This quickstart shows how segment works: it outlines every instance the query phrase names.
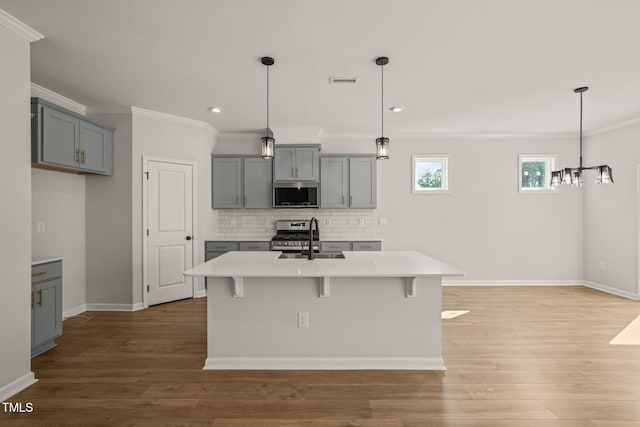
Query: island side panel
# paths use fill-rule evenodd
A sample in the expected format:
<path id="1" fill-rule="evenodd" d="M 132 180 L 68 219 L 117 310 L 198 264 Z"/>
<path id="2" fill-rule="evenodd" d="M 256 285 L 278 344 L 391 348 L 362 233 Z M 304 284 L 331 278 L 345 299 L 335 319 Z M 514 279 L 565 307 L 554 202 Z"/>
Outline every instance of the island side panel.
<path id="1" fill-rule="evenodd" d="M 407 297 L 406 278 L 348 278 L 330 277 L 330 298 L 319 298 L 321 279 L 300 277 L 270 278 L 243 278 L 243 298 L 232 297 L 233 282 L 231 278 L 210 278 L 208 282 L 208 356 L 205 369 L 444 369 L 441 352 L 441 277 L 418 277 L 416 285 L 416 297 Z M 309 313 L 309 328 L 298 328 L 298 313 Z"/>

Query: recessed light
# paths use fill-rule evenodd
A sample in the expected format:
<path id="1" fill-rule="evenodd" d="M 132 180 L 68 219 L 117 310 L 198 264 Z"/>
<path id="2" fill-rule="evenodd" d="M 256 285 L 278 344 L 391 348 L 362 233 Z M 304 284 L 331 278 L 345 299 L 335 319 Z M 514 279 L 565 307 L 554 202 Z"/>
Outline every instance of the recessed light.
<path id="1" fill-rule="evenodd" d="M 215 114 L 218 114 L 222 112 L 224 110 L 220 107 L 209 107 L 208 110 Z"/>
<path id="2" fill-rule="evenodd" d="M 404 107 L 402 106 L 393 106 L 389 108 L 392 112 L 396 113 L 400 112 L 404 110 Z"/>

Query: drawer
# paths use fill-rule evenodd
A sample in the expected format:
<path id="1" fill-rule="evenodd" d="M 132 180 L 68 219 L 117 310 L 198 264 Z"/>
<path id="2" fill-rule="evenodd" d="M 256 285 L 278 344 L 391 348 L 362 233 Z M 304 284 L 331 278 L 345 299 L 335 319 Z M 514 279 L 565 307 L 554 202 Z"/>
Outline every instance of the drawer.
<path id="1" fill-rule="evenodd" d="M 351 251 L 351 242 L 347 241 L 322 241 L 321 244 L 321 251 L 326 252 L 347 251 Z"/>
<path id="2" fill-rule="evenodd" d="M 238 242 L 230 241 L 205 241 L 205 252 L 222 251 L 222 252 L 227 251 L 238 251 L 239 247 Z"/>
<path id="3" fill-rule="evenodd" d="M 381 251 L 381 241 L 354 241 L 353 244 L 353 251 Z"/>
<path id="4" fill-rule="evenodd" d="M 206 253 L 205 251 L 205 262 L 222 255 L 226 253 L 226 252 L 207 251 Z"/>
<path id="5" fill-rule="evenodd" d="M 245 241 L 243 242 L 239 242 L 239 251 L 270 251 L 270 241 Z"/>
<path id="6" fill-rule="evenodd" d="M 62 261 L 56 261 L 48 263 L 32 266 L 32 270 L 31 281 L 32 284 L 57 278 L 60 278 L 62 275 Z"/>

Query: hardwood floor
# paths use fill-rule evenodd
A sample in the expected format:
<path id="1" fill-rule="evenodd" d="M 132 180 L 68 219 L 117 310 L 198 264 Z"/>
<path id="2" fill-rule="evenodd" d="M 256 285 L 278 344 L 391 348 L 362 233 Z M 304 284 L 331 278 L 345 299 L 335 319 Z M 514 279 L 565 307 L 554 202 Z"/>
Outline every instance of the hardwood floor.
<path id="1" fill-rule="evenodd" d="M 263 426 L 430 426 L 623 427 L 640 425 L 640 346 L 614 346 L 607 343 L 640 313 L 640 303 L 581 287 L 448 287 L 443 289 L 445 310 L 472 310 L 461 317 L 443 321 L 443 350 L 447 371 L 202 371 L 206 352 L 206 299 L 180 301 L 133 313 L 88 312 L 64 322 L 64 334 L 58 341 L 58 347 L 32 360 L 32 367 L 39 382 L 9 400 L 13 402 L 33 402 L 33 413 L 11 414 L 0 412 L 0 426 L 69 425 L 156 425 Z"/>

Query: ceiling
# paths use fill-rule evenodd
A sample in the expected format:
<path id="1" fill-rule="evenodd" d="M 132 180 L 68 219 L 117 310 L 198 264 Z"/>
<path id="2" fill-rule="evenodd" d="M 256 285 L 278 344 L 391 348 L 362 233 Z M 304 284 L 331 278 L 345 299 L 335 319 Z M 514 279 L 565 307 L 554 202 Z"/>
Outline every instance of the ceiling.
<path id="1" fill-rule="evenodd" d="M 526 1 L 502 0 L 141 0 L 0 0 L 0 8 L 46 36 L 32 45 L 32 82 L 90 107 L 132 106 L 208 122 L 220 132 L 262 132 L 266 125 L 266 71 L 259 58 L 266 55 L 276 58 L 270 71 L 271 91 L 270 121 L 273 128 L 310 128 L 325 134 L 378 134 L 380 130 L 380 68 L 374 63 L 376 56 L 389 56 L 390 62 L 385 68 L 385 136 L 430 133 L 478 134 L 575 132 L 578 128 L 579 98 L 572 89 L 586 84 L 584 119 L 586 131 L 640 117 L 640 24 L 640 2 L 632 0 L 548 0 Z M 358 77 L 357 85 L 328 85 L 329 77 Z M 405 105 L 402 113 L 390 113 L 388 106 Z M 206 109 L 213 105 L 225 110 L 216 116 Z"/>

